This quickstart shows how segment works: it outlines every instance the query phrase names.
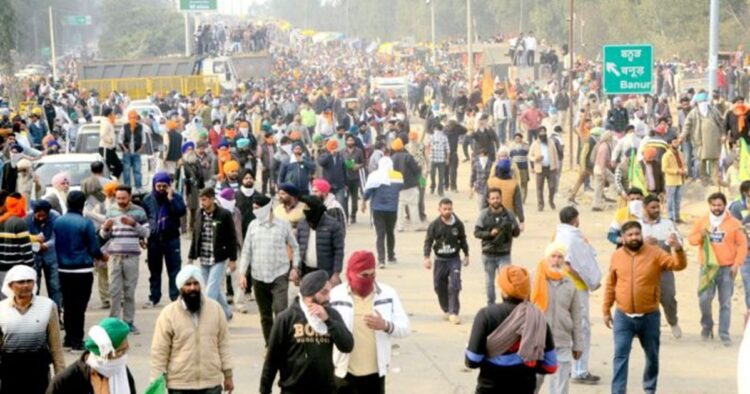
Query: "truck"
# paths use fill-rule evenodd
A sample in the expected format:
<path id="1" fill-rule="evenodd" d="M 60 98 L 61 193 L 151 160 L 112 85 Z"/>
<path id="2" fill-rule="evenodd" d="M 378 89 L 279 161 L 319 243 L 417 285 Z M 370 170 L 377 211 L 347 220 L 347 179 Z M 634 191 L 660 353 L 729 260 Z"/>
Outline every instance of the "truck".
<path id="1" fill-rule="evenodd" d="M 80 64 L 78 70 L 79 86 L 89 90 L 94 89 L 104 93 L 115 91 L 127 91 L 129 96 L 134 99 L 146 98 L 154 91 L 177 91 L 186 95 L 193 91 L 202 92 L 210 88 L 215 91 L 232 91 L 242 86 L 242 82 L 248 79 L 269 76 L 272 70 L 272 59 L 266 51 L 257 53 L 240 55 L 207 57 L 171 57 L 131 60 L 106 60 L 89 62 Z"/>

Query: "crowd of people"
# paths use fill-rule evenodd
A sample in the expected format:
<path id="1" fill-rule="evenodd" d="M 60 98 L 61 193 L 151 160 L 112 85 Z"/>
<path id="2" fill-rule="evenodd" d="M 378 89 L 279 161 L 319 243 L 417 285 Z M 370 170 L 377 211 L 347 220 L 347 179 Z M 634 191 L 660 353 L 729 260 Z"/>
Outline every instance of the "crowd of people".
<path id="1" fill-rule="evenodd" d="M 591 373 L 591 292 L 603 288 L 603 321 L 614 330 L 612 393 L 627 393 L 628 361 L 634 336 L 639 339 L 647 358 L 643 381 L 644 392 L 657 391 L 661 306 L 673 336 L 680 339 L 674 271 L 684 270 L 682 194 L 691 181 L 724 189 L 708 196 L 708 214 L 694 221 L 686 240 L 701 250 L 700 302 L 702 339 L 713 340 L 712 300 L 719 292 L 719 339 L 731 347 L 729 330 L 734 277 L 740 272 L 746 289 L 750 284 L 746 227 L 750 194 L 749 112 L 742 96 L 723 91 L 681 91 L 676 112 L 669 87 L 660 88 L 660 95 L 604 97 L 600 87 L 600 66 L 582 62 L 542 83 L 496 78 L 489 91 L 478 79 L 466 82 L 459 60 L 441 52 L 437 70 L 417 58 L 393 61 L 343 43 L 314 43 L 308 40 L 272 49 L 274 74 L 247 82 L 236 92 L 155 92 L 150 99 L 166 114 L 165 131 L 148 115 L 125 111 L 129 99 L 124 92 L 112 92 L 106 98 L 43 78 L 28 90 L 39 106 L 24 112 L 0 107 L 3 155 L 0 213 L 1 346 L 0 393 L 137 392 L 126 362 L 129 335 L 138 335 L 135 292 L 141 255 L 145 252 L 149 273 L 149 296 L 143 308 L 160 308 L 150 351 L 151 382 L 172 392 L 216 393 L 235 390 L 228 328 L 236 312 L 246 312 L 247 293 L 255 297 L 266 350 L 259 392 L 270 393 L 277 376 L 282 392 L 384 393 L 393 339 L 409 335 L 409 319 L 395 289 L 377 280 L 377 270 L 398 268 L 396 232 L 424 232 L 423 266 L 432 272 L 438 304 L 450 324 L 460 324 L 461 269 L 470 264 L 469 236 L 479 240 L 488 303 L 475 315 L 465 355 L 466 366 L 479 369 L 476 393 L 537 392 L 546 383 L 551 393 L 568 393 L 570 384 L 598 384 L 601 378 Z M 537 211 L 558 208 L 567 132 L 576 134 L 577 179 L 558 215 L 559 223 L 533 274 L 512 261 L 513 240 L 538 229 L 527 228 L 529 180 L 535 181 Z M 72 190 L 70 173 L 57 173 L 46 191 L 34 172 L 33 161 L 58 152 L 70 139 L 70 126 L 94 121 L 98 115 L 100 160 L 91 164 L 90 175 Z M 612 211 L 614 218 L 605 238 L 617 246 L 604 273 L 595 251 L 580 229 L 579 201 L 591 195 L 593 211 Z M 197 44 L 202 51 L 257 49 L 269 45 L 262 30 L 203 27 Z M 358 215 L 369 217 L 375 233 L 376 250 L 345 252 L 347 229 L 358 225 Z M 144 180 L 140 165 L 145 140 L 158 136 L 162 144 L 154 178 Z M 471 232 L 452 208 L 460 190 L 475 200 L 477 219 Z M 95 283 L 108 317 L 84 334 L 86 311 Z M 370 76 L 408 76 L 408 96 L 370 87 Z M 531 32 L 514 46 L 518 58 L 533 66 L 536 42 Z M 439 216 L 429 221 L 425 204 L 427 195 L 437 195 Z M 73 365 L 64 368 L 63 349 L 82 354 Z M 162 304 L 163 272 L 166 267 L 169 303 Z M 661 72 L 662 86 L 670 86 L 669 72 Z M 290 282 L 300 294 L 290 301 Z M 573 83 L 575 96 L 567 96 L 568 83 Z M 38 295 L 43 277 L 47 296 Z"/>

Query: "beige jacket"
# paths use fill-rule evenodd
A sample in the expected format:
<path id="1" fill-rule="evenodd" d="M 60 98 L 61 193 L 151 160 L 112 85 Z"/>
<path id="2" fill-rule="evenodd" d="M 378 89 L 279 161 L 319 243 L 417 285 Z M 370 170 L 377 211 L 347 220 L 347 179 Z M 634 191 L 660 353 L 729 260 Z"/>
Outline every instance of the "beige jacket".
<path id="1" fill-rule="evenodd" d="M 99 147 L 107 149 L 115 149 L 115 130 L 113 124 L 107 119 L 103 119 L 100 124 L 100 134 Z"/>
<path id="2" fill-rule="evenodd" d="M 535 173 L 542 173 L 542 160 L 541 145 L 538 139 L 531 144 L 528 157 L 529 162 L 532 166 Z M 548 136 L 548 141 L 547 146 L 549 154 L 549 167 L 550 171 L 557 171 L 559 166 L 559 161 L 556 146 L 554 140 Z M 536 161 L 538 157 L 540 161 Z"/>
<path id="3" fill-rule="evenodd" d="M 151 350 L 151 380 L 155 379 L 162 373 L 166 373 L 167 385 L 168 389 L 191 390 L 211 388 L 223 384 L 224 379 L 232 377 L 232 358 L 230 353 L 228 325 L 224 312 L 218 303 L 204 296 L 197 326 L 193 323 L 193 319 L 180 299 L 166 306 L 157 319 Z"/>

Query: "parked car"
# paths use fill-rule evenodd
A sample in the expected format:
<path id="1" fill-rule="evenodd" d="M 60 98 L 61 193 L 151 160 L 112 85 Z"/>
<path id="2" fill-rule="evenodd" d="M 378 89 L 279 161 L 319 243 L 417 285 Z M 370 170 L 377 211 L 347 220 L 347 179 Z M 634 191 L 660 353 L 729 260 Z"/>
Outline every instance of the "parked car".
<path id="1" fill-rule="evenodd" d="M 91 175 L 90 167 L 93 162 L 101 161 L 101 157 L 98 153 L 94 154 L 89 153 L 85 154 L 81 153 L 48 155 L 38 160 L 33 162 L 34 172 L 38 178 L 45 195 L 51 192 L 52 186 L 52 179 L 57 173 L 66 172 L 70 175 L 70 190 L 80 190 L 81 182 Z M 42 196 L 30 196 L 34 199 L 44 197 Z M 105 176 L 109 175 L 105 166 Z"/>

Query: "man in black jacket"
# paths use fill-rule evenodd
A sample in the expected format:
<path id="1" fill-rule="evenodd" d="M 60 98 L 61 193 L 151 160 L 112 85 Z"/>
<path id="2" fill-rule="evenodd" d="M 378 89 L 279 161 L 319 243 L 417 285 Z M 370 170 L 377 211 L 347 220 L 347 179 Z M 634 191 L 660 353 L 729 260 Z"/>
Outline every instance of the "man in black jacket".
<path id="1" fill-rule="evenodd" d="M 502 267 L 511 263 L 511 255 L 512 239 L 520 235 L 520 228 L 516 217 L 502 205 L 502 192 L 498 189 L 489 189 L 487 194 L 488 207 L 481 210 L 475 226 L 474 234 L 475 238 L 481 239 L 482 251 L 482 258 L 486 275 L 486 283 L 487 305 L 493 305 L 496 299 L 495 290 L 495 281 L 496 273 Z"/>
<path id="2" fill-rule="evenodd" d="M 414 224 L 418 222 L 419 214 L 419 182 L 422 170 L 411 154 L 404 149 L 404 145 L 402 139 L 395 139 L 391 145 L 391 157 L 393 164 L 393 169 L 401 173 L 403 177 L 403 186 L 399 194 L 398 214 L 397 218 L 396 229 L 400 232 L 405 231 L 406 209 L 407 206 L 410 219 L 410 224 Z M 396 260 L 388 262 L 395 263 Z"/>
<path id="3" fill-rule="evenodd" d="M 232 320 L 232 313 L 221 286 L 225 274 L 227 260 L 230 271 L 234 271 L 236 267 L 237 252 L 235 227 L 232 214 L 218 205 L 215 201 L 215 190 L 209 187 L 202 190 L 200 194 L 200 200 L 201 210 L 196 216 L 193 228 L 192 241 L 188 257 L 190 265 L 197 259 L 200 265 L 204 279 L 207 285 L 207 296 L 218 302 L 224 310 L 228 320 Z"/>
<path id="4" fill-rule="evenodd" d="M 341 283 L 340 276 L 343 267 L 344 247 L 344 233 L 340 223 L 330 215 L 326 214 L 326 209 L 323 203 L 317 196 L 303 196 L 301 200 L 308 208 L 304 210 L 305 220 L 298 223 L 296 235 L 300 250 L 300 267 L 299 278 L 312 271 L 321 270 L 326 272 L 333 286 Z"/>
<path id="5" fill-rule="evenodd" d="M 300 286 L 300 294 L 285 311 L 278 315 L 273 325 L 263 368 L 259 390 L 261 394 L 270 394 L 277 370 L 280 376 L 279 385 L 283 393 L 301 393 L 306 392 L 329 393 L 335 392 L 334 369 L 332 354 L 334 344 L 340 352 L 349 353 L 353 348 L 354 342 L 353 337 L 337 311 L 329 306 L 331 284 L 325 271 L 314 271 L 303 277 Z"/>
<path id="6" fill-rule="evenodd" d="M 444 197 L 439 203 L 438 209 L 440 216 L 431 223 L 427 231 L 424 243 L 424 265 L 427 270 L 432 269 L 431 250 L 436 254 L 435 265 L 433 273 L 433 283 L 441 308 L 449 321 L 454 324 L 460 324 L 459 311 L 460 306 L 459 295 L 461 288 L 461 265 L 460 252 L 463 251 L 464 255 L 463 266 L 469 266 L 469 252 L 464 225 L 453 213 L 452 201 Z"/>
<path id="7" fill-rule="evenodd" d="M 447 184 L 453 192 L 457 192 L 457 180 L 458 156 L 458 142 L 460 137 L 467 134 L 467 129 L 456 121 L 452 119 L 449 121 L 445 131 L 449 144 L 449 150 L 450 154 L 448 162 L 446 186 Z"/>

